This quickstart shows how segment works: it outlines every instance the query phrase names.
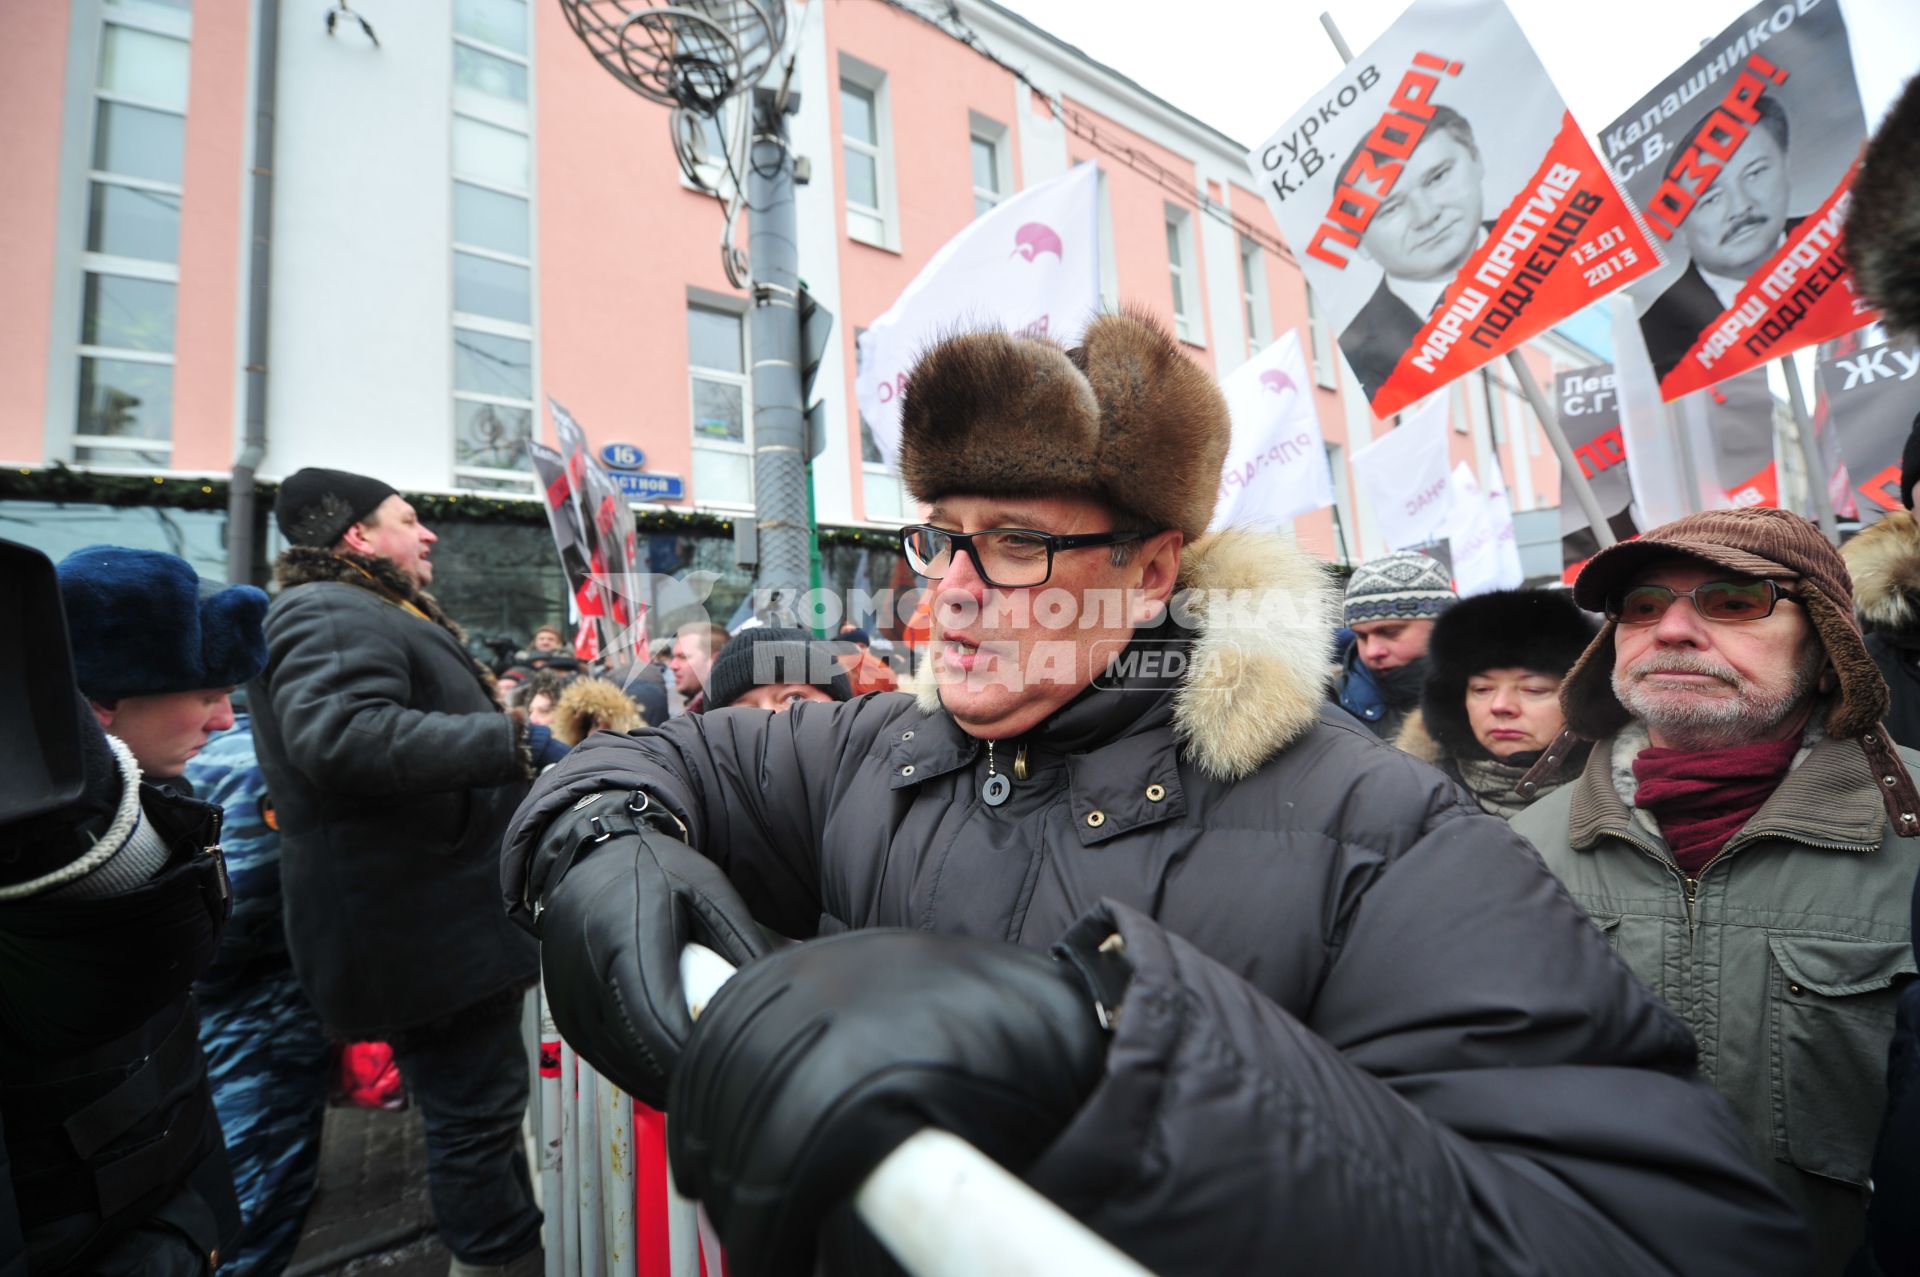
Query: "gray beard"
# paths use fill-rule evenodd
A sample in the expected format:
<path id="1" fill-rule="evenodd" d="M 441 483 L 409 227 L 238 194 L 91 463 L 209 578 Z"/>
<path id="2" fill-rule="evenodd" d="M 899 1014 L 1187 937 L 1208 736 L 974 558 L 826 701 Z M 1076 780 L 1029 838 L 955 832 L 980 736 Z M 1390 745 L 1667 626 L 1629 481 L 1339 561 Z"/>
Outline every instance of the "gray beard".
<path id="1" fill-rule="evenodd" d="M 1630 713 L 1673 747 L 1690 750 L 1716 749 L 1767 739 L 1808 702 L 1823 663 L 1823 655 L 1817 646 L 1786 688 L 1773 694 L 1762 690 L 1731 667 L 1689 652 L 1670 652 L 1648 659 L 1625 676 L 1617 668 L 1612 677 L 1614 694 Z M 1640 679 L 1649 672 L 1703 673 L 1720 679 L 1734 688 L 1734 697 L 1710 698 L 1686 694 L 1666 695 L 1648 690 Z"/>

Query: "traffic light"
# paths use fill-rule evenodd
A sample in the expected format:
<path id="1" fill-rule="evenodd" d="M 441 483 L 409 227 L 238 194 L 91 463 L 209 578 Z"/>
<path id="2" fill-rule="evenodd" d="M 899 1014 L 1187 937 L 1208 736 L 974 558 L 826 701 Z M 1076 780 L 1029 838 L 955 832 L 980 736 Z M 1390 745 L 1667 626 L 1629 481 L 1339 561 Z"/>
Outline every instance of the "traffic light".
<path id="1" fill-rule="evenodd" d="M 807 454 L 810 459 L 819 457 L 825 451 L 826 439 L 824 402 L 812 400 L 812 389 L 823 359 L 830 348 L 834 316 L 814 299 L 802 280 L 798 292 L 798 307 L 801 326 L 801 395 L 807 426 Z"/>

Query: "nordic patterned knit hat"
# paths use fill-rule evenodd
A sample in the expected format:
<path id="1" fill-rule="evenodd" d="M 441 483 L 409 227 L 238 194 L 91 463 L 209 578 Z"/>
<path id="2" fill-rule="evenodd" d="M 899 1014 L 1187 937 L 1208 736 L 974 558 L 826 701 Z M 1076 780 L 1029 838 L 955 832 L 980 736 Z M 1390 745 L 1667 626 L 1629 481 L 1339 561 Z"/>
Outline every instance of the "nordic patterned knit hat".
<path id="1" fill-rule="evenodd" d="M 1343 623 L 1349 626 L 1370 621 L 1436 619 L 1458 600 L 1445 567 L 1436 560 L 1414 551 L 1393 553 L 1360 565 L 1354 572 L 1346 588 Z"/>

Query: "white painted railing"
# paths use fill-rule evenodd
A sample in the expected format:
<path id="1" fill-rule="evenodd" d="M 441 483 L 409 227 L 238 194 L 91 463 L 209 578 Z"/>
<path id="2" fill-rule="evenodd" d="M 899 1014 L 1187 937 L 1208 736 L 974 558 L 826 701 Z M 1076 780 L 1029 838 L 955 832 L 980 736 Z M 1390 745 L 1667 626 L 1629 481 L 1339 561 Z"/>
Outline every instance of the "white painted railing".
<path id="1" fill-rule="evenodd" d="M 541 1194 L 546 1207 L 546 1277 L 721 1277 L 720 1248 L 703 1213 L 674 1189 L 667 1167 L 664 1117 L 627 1096 L 576 1056 L 554 1027 L 543 991 L 540 999 L 539 1088 Z M 859 1216 L 913 1277 L 1055 1277 L 1066 1272 L 1089 1277 L 1152 1277 L 1143 1268 L 964 1141 L 944 1131 L 926 1129 L 907 1140 L 875 1169 L 854 1196 Z M 695 1017 L 734 969 L 714 952 L 693 944 L 682 956 L 682 982 Z"/>

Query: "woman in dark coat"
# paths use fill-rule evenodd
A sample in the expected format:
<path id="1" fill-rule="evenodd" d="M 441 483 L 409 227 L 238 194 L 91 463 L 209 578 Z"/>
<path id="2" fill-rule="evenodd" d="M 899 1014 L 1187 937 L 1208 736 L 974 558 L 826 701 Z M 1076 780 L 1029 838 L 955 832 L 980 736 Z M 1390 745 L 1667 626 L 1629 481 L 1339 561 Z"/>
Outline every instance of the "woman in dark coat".
<path id="1" fill-rule="evenodd" d="M 1597 625 L 1564 594 L 1540 589 L 1488 593 L 1462 600 L 1436 621 L 1428 651 L 1429 670 L 1419 710 L 1411 715 L 1394 742 L 1398 747 L 1437 766 L 1469 791 L 1486 812 L 1509 818 L 1560 783 L 1539 784 L 1527 794 L 1520 787 L 1529 769 L 1553 748 L 1566 727 L 1558 700 L 1560 682 L 1594 636 Z M 1584 753 L 1588 743 L 1567 739 L 1559 747 Z M 1577 762 L 1554 773 L 1567 778 L 1578 774 Z"/>

